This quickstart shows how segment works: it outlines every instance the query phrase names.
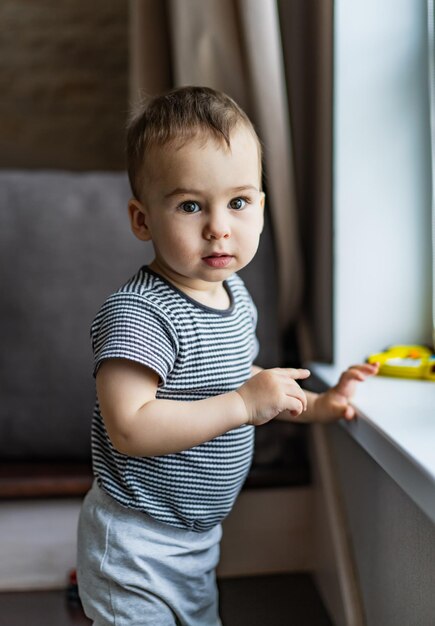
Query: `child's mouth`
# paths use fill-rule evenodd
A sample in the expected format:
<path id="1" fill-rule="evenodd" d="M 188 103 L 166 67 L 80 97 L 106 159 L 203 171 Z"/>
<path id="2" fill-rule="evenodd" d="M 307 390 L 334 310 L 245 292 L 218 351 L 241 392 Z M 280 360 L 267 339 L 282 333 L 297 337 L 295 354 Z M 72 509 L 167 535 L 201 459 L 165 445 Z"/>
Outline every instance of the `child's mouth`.
<path id="1" fill-rule="evenodd" d="M 203 261 L 211 267 L 220 268 L 226 267 L 230 263 L 234 256 L 223 254 L 225 255 L 214 255 L 203 257 Z"/>

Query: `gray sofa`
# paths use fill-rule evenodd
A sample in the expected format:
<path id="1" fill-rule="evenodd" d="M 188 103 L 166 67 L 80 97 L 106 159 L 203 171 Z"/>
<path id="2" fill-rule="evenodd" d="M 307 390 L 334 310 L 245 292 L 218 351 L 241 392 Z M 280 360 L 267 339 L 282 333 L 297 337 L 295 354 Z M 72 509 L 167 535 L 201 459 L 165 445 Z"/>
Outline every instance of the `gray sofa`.
<path id="1" fill-rule="evenodd" d="M 1 392 L 0 415 L 0 458 L 4 461 L 88 462 L 90 457 L 90 427 L 94 392 L 89 327 L 94 315 L 105 298 L 143 264 L 152 260 L 152 249 L 134 238 L 129 229 L 126 209 L 130 189 L 123 173 L 81 173 L 41 171 L 1 171 L 0 176 L 0 276 L 2 291 L 0 310 L 0 380 Z M 276 317 L 274 254 L 270 228 L 266 227 L 256 259 L 241 273 L 249 288 L 259 310 L 258 334 L 261 346 L 258 364 L 268 367 L 282 364 L 283 357 Z M 291 425 L 258 428 L 257 437 L 256 465 L 301 465 L 300 446 L 292 444 L 301 439 L 301 430 Z"/>

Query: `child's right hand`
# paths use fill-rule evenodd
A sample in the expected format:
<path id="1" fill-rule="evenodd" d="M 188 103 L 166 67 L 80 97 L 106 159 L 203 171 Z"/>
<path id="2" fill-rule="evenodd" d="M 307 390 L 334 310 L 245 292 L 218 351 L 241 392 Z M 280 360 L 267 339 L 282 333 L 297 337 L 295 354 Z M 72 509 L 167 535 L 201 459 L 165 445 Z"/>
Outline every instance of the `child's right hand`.
<path id="1" fill-rule="evenodd" d="M 296 381 L 296 379 L 304 379 L 310 376 L 309 370 L 288 368 L 275 368 L 262 371 L 251 378 L 236 391 L 244 401 L 248 416 L 248 424 L 258 426 L 268 422 L 282 412 L 288 410 L 294 418 L 298 416 L 307 408 L 307 397 Z"/>

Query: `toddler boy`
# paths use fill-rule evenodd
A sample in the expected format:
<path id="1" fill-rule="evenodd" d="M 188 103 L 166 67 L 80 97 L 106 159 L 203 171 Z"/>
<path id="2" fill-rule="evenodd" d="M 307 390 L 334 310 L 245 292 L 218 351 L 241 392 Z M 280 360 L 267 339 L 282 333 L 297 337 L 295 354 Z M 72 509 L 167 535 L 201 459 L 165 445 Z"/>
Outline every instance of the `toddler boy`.
<path id="1" fill-rule="evenodd" d="M 261 146 L 254 129 L 245 113 L 228 96 L 207 88 L 185 86 L 151 100 L 130 123 L 127 140 L 128 169 L 133 195 L 128 207 L 132 231 L 141 241 L 152 241 L 155 255 L 151 265 L 143 267 L 105 303 L 93 322 L 91 333 L 94 353 L 97 396 L 92 429 L 93 466 L 96 479 L 83 504 L 79 526 L 78 565 L 79 592 L 86 612 L 96 625 L 219 626 L 215 570 L 218 561 L 222 519 L 229 513 L 246 477 L 252 460 L 254 428 L 275 418 L 299 421 L 328 421 L 355 416 L 349 403 L 355 382 L 376 372 L 376 366 L 355 366 L 343 374 L 338 385 L 320 396 L 303 391 L 296 381 L 310 376 L 306 369 L 279 368 L 264 370 L 253 365 L 259 348 L 255 337 L 256 309 L 237 271 L 247 265 L 255 255 L 263 226 L 264 196 L 261 186 Z"/>

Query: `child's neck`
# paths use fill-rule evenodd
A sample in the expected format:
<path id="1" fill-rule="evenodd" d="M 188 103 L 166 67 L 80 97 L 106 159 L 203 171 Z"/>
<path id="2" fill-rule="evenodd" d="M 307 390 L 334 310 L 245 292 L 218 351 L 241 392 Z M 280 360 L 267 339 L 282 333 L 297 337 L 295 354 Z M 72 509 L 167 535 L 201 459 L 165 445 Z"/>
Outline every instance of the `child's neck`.
<path id="1" fill-rule="evenodd" d="M 219 284 L 220 288 L 218 292 L 212 295 L 210 292 L 197 292 L 193 295 L 186 292 L 185 293 L 199 302 L 204 305 L 214 309 L 227 310 L 230 306 L 230 298 L 228 293 L 224 287 L 222 282 Z"/>
<path id="2" fill-rule="evenodd" d="M 159 263 L 155 261 L 149 264 L 149 268 L 162 276 L 177 288 L 194 300 L 208 307 L 223 310 L 229 309 L 231 303 L 229 294 L 225 288 L 223 282 L 209 283 L 198 283 L 198 285 L 190 285 L 185 283 L 175 275 L 170 274 L 161 267 Z"/>

